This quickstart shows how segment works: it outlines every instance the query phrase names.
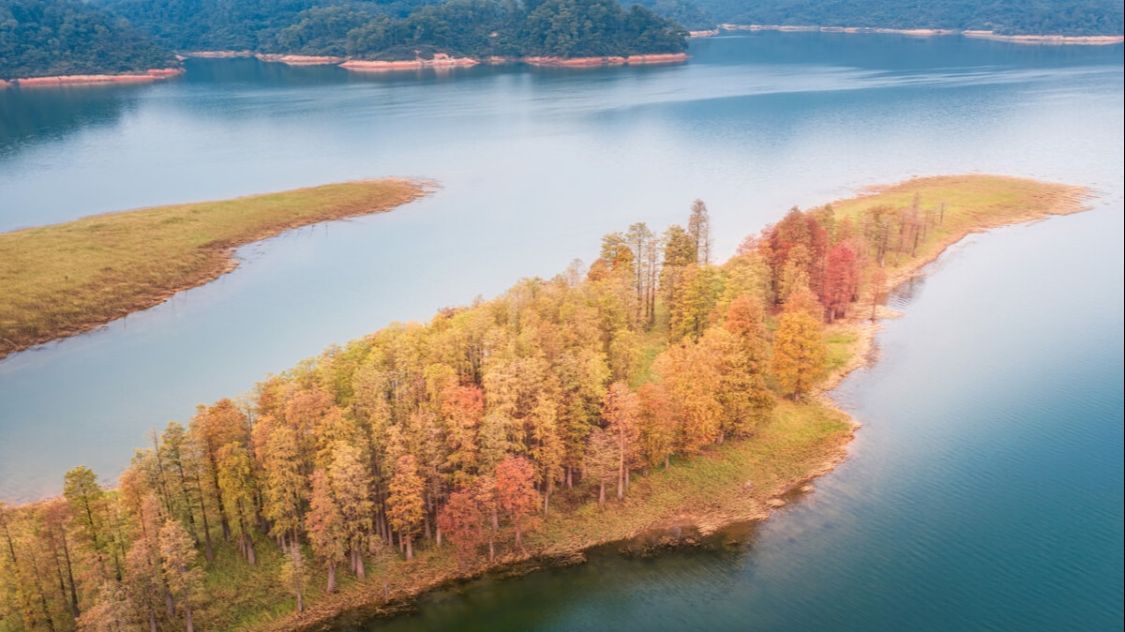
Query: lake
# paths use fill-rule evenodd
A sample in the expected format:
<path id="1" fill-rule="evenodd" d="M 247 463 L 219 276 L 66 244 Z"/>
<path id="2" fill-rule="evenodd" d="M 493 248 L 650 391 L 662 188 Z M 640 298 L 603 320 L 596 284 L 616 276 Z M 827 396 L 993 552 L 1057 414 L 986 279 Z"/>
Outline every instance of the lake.
<path id="1" fill-rule="evenodd" d="M 150 428 L 189 418 L 196 404 L 246 392 L 265 375 L 395 320 L 424 319 L 435 309 L 501 291 L 522 275 L 554 275 L 575 257 L 594 258 L 600 235 L 642 220 L 657 229 L 684 219 L 693 198 L 707 200 L 720 256 L 794 205 L 809 206 L 914 175 L 995 172 L 1089 185 L 1099 193 L 1091 212 L 970 238 L 896 299 L 906 316 L 886 324 L 877 364 L 848 378 L 834 396 L 864 423 L 848 462 L 734 550 L 674 554 L 640 562 L 604 555 L 589 565 L 429 597 L 418 616 L 373 624 L 374 629 L 421 629 L 455 621 L 466 629 L 809 629 L 1086 629 L 1120 627 L 1122 616 L 1122 443 L 1123 47 L 1036 47 L 956 38 L 760 33 L 692 42 L 692 62 L 682 66 L 580 70 L 485 68 L 386 76 L 356 76 L 335 68 L 294 68 L 248 60 L 191 60 L 183 78 L 159 85 L 0 92 L 0 230 L 57 222 L 103 211 L 238 195 L 355 178 L 402 175 L 437 179 L 440 191 L 393 213 L 310 227 L 241 249 L 238 271 L 96 331 L 0 360 L 0 499 L 21 500 L 59 492 L 63 471 L 82 462 L 111 482 Z"/>

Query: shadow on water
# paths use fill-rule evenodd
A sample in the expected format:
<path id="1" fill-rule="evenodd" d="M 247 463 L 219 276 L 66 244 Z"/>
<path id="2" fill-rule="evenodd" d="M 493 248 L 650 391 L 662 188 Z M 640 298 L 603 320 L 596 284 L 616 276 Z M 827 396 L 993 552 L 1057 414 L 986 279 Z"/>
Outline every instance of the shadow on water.
<path id="1" fill-rule="evenodd" d="M 136 100 L 139 94 L 150 86 L 129 85 L 125 86 L 81 86 L 0 90 L 0 157 L 2 161 L 37 144 L 56 142 L 72 134 L 88 128 L 116 124 Z"/>
<path id="2" fill-rule="evenodd" d="M 742 567 L 760 532 L 761 520 L 732 524 L 704 537 L 695 527 L 678 525 L 653 529 L 628 540 L 594 547 L 580 554 L 552 559 L 539 559 L 498 569 L 471 580 L 454 582 L 412 600 L 350 611 L 329 624 L 327 629 L 343 632 L 418 630 L 424 629 L 495 630 L 547 629 L 577 600 L 598 600 L 612 596 L 623 600 L 634 590 L 658 580 L 666 581 L 703 566 L 714 571 L 725 568 L 732 576 Z M 795 489 L 785 499 L 795 501 L 805 494 Z M 565 591 L 549 589 L 565 585 Z"/>

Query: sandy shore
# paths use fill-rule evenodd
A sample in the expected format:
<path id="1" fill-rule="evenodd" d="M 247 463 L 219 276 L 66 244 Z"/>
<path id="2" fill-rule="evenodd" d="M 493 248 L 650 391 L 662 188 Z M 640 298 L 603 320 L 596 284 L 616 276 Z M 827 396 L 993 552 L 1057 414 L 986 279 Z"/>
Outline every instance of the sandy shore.
<path id="1" fill-rule="evenodd" d="M 419 58 L 412 60 L 389 61 L 371 60 L 348 60 L 339 64 L 340 67 L 350 71 L 367 72 L 389 72 L 411 70 L 417 70 L 425 68 L 438 68 L 438 69 L 476 66 L 482 63 L 478 59 L 466 57 L 455 57 L 442 53 L 437 53 L 430 59 Z"/>
<path id="2" fill-rule="evenodd" d="M 1110 45 L 1125 42 L 1125 36 L 1116 35 L 1084 36 L 1072 36 L 1056 34 L 1030 35 L 1001 35 L 989 30 L 966 30 L 922 28 L 904 29 L 868 27 L 806 25 L 782 25 L 734 24 L 726 23 L 719 26 L 720 31 L 737 31 L 814 32 L 859 34 L 894 34 L 918 37 L 953 36 L 958 35 L 971 38 L 1026 44 L 1071 45 Z"/>
<path id="3" fill-rule="evenodd" d="M 978 31 L 968 30 L 961 33 L 966 37 L 1022 44 L 1037 45 L 1111 45 L 1125 42 L 1125 36 L 1076 36 L 1054 35 L 1005 35 L 997 34 L 992 31 Z"/>
<path id="4" fill-rule="evenodd" d="M 0 88 L 17 86 L 22 88 L 37 87 L 52 87 L 74 85 L 114 84 L 126 84 L 149 83 L 164 80 L 181 75 L 184 70 L 180 68 L 164 68 L 160 69 L 151 69 L 142 72 L 111 74 L 66 75 L 41 77 L 21 78 L 9 80 L 0 80 Z"/>
<path id="5" fill-rule="evenodd" d="M 265 62 L 282 63 L 293 66 L 334 65 L 338 65 L 346 61 L 346 58 L 337 56 L 321 56 L 265 53 L 259 53 L 254 56 L 259 60 Z"/>
<path id="6" fill-rule="evenodd" d="M 609 56 L 566 58 L 551 56 L 534 56 L 522 58 L 523 63 L 536 67 L 577 68 L 586 68 L 625 65 L 641 65 L 683 63 L 688 59 L 687 53 L 666 53 L 623 56 Z"/>
<path id="7" fill-rule="evenodd" d="M 685 62 L 688 58 L 687 53 L 668 53 L 622 56 L 607 56 L 566 58 L 554 56 L 532 56 L 520 58 L 493 56 L 482 60 L 466 57 L 454 57 L 444 54 L 437 54 L 431 59 L 423 59 L 392 61 L 364 60 L 348 60 L 338 65 L 344 69 L 361 72 L 388 72 L 417 70 L 427 68 L 439 69 L 476 66 L 482 63 L 489 65 L 502 65 L 520 63 L 535 67 L 564 68 L 591 68 L 611 66 L 668 64 Z"/>
<path id="8" fill-rule="evenodd" d="M 234 51 L 236 50 L 211 50 L 207 51 L 192 51 L 180 53 L 179 56 L 183 58 L 217 59 L 247 58 L 254 57 L 255 53 L 248 50 Z"/>

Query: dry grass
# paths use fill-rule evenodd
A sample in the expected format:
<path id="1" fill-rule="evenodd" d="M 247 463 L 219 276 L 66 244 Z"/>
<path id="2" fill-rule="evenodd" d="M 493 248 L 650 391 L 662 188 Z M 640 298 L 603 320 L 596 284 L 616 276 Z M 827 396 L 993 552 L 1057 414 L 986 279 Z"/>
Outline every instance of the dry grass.
<path id="1" fill-rule="evenodd" d="M 838 221 L 849 217 L 858 227 L 865 212 L 873 207 L 884 206 L 894 209 L 909 209 L 917 195 L 921 213 L 945 206 L 943 221 L 928 228 L 925 239 L 920 243 L 915 257 L 909 257 L 909 247 L 906 253 L 887 252 L 886 262 L 888 287 L 892 287 L 938 256 L 947 247 L 970 233 L 1058 214 L 1066 214 L 1084 210 L 1088 192 L 1085 188 L 1014 177 L 991 175 L 954 175 L 917 178 L 893 185 L 875 188 L 857 197 L 832 203 Z M 892 235 L 892 247 L 896 243 Z"/>
<path id="2" fill-rule="evenodd" d="M 205 283 L 234 268 L 233 249 L 239 245 L 274 236 L 288 229 L 324 221 L 389 210 L 425 194 L 423 183 L 394 179 L 342 183 L 220 201 L 165 206 L 91 216 L 71 222 L 0 234 L 0 357 L 49 340 L 88 330 L 125 315 L 158 304 L 178 291 Z"/>

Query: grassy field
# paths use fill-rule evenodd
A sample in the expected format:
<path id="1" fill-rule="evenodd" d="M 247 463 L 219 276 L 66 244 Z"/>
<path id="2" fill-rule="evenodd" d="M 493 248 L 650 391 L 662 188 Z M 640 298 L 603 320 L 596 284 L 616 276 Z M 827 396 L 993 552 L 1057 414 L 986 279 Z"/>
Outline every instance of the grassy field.
<path id="1" fill-rule="evenodd" d="M 175 292 L 205 283 L 233 267 L 232 251 L 237 246 L 279 234 L 285 230 L 314 223 L 393 209 L 424 194 L 423 184 L 405 180 L 389 179 L 343 183 L 219 201 L 167 206 L 91 216 L 67 223 L 0 233 L 0 357 L 39 343 L 84 331 L 161 302 Z"/>
<path id="2" fill-rule="evenodd" d="M 892 286 L 938 256 L 946 247 L 970 233 L 1056 214 L 1064 214 L 1081 210 L 1086 196 L 1084 188 L 1013 177 L 990 175 L 955 175 L 918 178 L 889 186 L 876 188 L 860 196 L 832 203 L 838 221 L 848 217 L 859 226 L 865 213 L 874 207 L 883 206 L 898 211 L 911 208 L 917 195 L 919 213 L 924 217 L 929 211 L 942 220 L 929 226 L 914 258 L 890 252 L 885 261 L 888 283 Z"/>

